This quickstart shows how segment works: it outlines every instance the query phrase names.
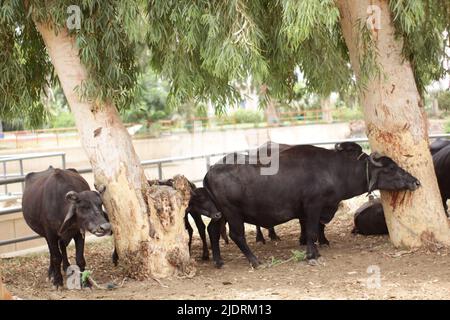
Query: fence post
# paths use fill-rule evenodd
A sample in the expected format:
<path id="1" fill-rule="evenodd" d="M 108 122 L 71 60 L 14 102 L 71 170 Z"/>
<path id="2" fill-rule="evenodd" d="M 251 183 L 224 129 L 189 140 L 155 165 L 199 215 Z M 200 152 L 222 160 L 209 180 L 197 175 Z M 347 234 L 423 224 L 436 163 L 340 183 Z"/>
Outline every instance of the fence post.
<path id="1" fill-rule="evenodd" d="M 6 180 L 7 177 L 6 162 L 7 161 L 3 161 L 3 176 Z M 8 186 L 6 183 L 4 186 L 4 192 L 6 196 L 8 193 Z"/>
<path id="2" fill-rule="evenodd" d="M 66 156 L 64 152 L 61 156 L 62 164 L 62 168 L 65 169 L 66 169 Z"/>
<path id="3" fill-rule="evenodd" d="M 21 177 L 25 176 L 24 175 L 23 160 L 24 159 L 20 159 L 19 161 L 20 173 Z M 22 193 L 23 193 L 24 187 L 24 182 L 21 182 Z"/>
<path id="4" fill-rule="evenodd" d="M 162 172 L 162 164 L 160 161 L 158 164 L 158 174 L 159 180 L 162 180 L 163 173 Z"/>
<path id="5" fill-rule="evenodd" d="M 210 164 L 210 156 L 207 156 L 206 159 L 206 168 L 208 172 L 209 170 L 211 165 Z"/>

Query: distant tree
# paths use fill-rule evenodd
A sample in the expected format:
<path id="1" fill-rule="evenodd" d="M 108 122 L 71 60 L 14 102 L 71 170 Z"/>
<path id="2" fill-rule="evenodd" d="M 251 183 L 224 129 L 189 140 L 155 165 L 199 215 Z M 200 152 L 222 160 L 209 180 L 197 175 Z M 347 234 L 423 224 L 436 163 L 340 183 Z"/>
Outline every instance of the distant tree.
<path id="1" fill-rule="evenodd" d="M 130 107 L 122 110 L 121 115 L 122 119 L 126 122 L 147 122 L 156 121 L 168 117 L 171 112 L 167 106 L 166 101 L 169 90 L 169 86 L 168 82 L 163 80 L 156 75 L 150 68 L 146 67 L 144 71 L 138 79 L 137 84 L 138 90 Z"/>
<path id="2" fill-rule="evenodd" d="M 450 111 L 450 90 L 443 90 L 436 93 L 436 96 L 438 104 L 440 110 Z"/>

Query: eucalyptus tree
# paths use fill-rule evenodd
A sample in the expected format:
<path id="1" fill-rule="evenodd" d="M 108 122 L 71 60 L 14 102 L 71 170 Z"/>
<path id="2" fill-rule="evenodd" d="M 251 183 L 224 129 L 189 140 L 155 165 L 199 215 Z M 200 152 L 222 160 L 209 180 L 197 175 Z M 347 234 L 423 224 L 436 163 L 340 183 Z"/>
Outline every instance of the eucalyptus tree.
<path id="1" fill-rule="evenodd" d="M 145 29 L 141 1 L 60 0 L 56 1 L 36 0 L 2 0 L 0 8 L 0 112 L 1 119 L 24 118 L 32 125 L 36 125 L 47 116 L 42 97 L 49 82 L 59 81 L 75 119 L 83 147 L 92 165 L 96 184 L 107 185 L 104 202 L 113 226 L 116 248 L 121 261 L 126 265 L 129 274 L 139 277 L 152 276 L 161 277 L 169 275 L 190 273 L 193 269 L 189 255 L 183 219 L 188 190 L 186 180 L 178 179 L 174 185 L 182 191 L 183 197 L 172 190 L 150 187 L 132 143 L 131 138 L 119 117 L 118 110 L 128 107 L 132 101 L 139 72 L 136 50 L 140 49 L 139 38 Z"/>
<path id="2" fill-rule="evenodd" d="M 190 98 L 210 99 L 220 106 L 230 100 L 238 99 L 238 94 L 230 84 L 233 79 L 245 79 L 250 73 L 256 82 L 268 84 L 272 96 L 284 98 L 293 96 L 295 80 L 295 67 L 299 67 L 304 76 L 308 90 L 326 95 L 333 91 L 342 92 L 352 86 L 356 86 L 363 107 L 368 135 L 372 149 L 391 157 L 420 180 L 423 186 L 413 193 L 382 193 L 382 201 L 392 241 L 397 246 L 418 246 L 439 243 L 450 244 L 450 234 L 441 201 L 428 146 L 427 125 L 422 99 L 426 85 L 448 73 L 443 62 L 446 36 L 450 28 L 450 1 L 430 0 L 426 1 L 410 0 L 268 0 L 252 1 L 236 0 L 224 1 L 150 0 L 147 8 L 149 25 L 147 40 L 151 50 L 153 67 L 170 80 L 172 84 L 168 102 L 174 104 Z"/>

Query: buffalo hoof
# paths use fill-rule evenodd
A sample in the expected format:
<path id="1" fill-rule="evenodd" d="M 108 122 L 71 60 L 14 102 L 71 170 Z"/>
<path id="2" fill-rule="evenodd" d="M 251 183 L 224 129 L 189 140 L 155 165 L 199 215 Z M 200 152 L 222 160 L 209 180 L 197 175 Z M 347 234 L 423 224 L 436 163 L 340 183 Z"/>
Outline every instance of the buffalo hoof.
<path id="1" fill-rule="evenodd" d="M 281 238 L 277 235 L 273 236 L 271 236 L 271 241 L 281 241 Z"/>
<path id="2" fill-rule="evenodd" d="M 204 261 L 210 260 L 209 259 L 209 255 L 208 254 L 204 255 L 206 254 L 202 255 L 201 259 Z"/>
<path id="3" fill-rule="evenodd" d="M 324 265 L 324 259 L 321 257 L 320 257 L 316 259 L 310 259 L 307 261 L 308 265 L 313 266 L 317 266 Z"/>
<path id="4" fill-rule="evenodd" d="M 53 287 L 52 285 L 53 290 L 54 290 L 58 291 L 63 289 L 63 283 L 62 279 L 59 281 L 53 281 Z"/>
<path id="5" fill-rule="evenodd" d="M 266 244 L 266 243 L 265 239 L 260 237 L 256 237 L 256 243 L 259 243 Z"/>
<path id="6" fill-rule="evenodd" d="M 222 260 L 218 260 L 220 261 L 215 261 L 215 267 L 219 269 L 223 267 L 224 263 Z"/>
<path id="7" fill-rule="evenodd" d="M 256 269 L 261 266 L 261 264 L 259 260 L 255 259 L 251 261 L 250 260 L 251 267 L 255 269 Z"/>
<path id="8" fill-rule="evenodd" d="M 319 266 L 320 264 L 318 260 L 316 259 L 312 259 L 308 260 L 308 265 L 313 266 Z"/>

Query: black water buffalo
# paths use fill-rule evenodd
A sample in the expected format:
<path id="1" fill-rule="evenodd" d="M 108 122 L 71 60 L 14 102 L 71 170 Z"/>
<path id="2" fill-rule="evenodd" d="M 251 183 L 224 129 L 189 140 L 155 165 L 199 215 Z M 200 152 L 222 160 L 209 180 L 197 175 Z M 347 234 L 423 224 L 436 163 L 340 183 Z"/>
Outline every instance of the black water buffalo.
<path id="1" fill-rule="evenodd" d="M 61 272 L 61 261 L 65 272 L 70 264 L 67 257 L 66 247 L 73 238 L 76 248 L 76 263 L 83 272 L 86 265 L 84 257 L 84 232 L 88 231 L 97 236 L 103 236 L 111 233 L 111 226 L 107 219 L 106 213 L 103 211 L 101 193 L 105 191 L 104 187 L 99 188 L 100 193 L 96 191 L 91 191 L 89 185 L 78 173 L 75 169 L 62 170 L 50 167 L 46 171 L 28 173 L 25 178 L 25 187 L 22 200 L 22 207 L 25 220 L 32 230 L 46 239 L 50 253 L 50 266 L 48 272 L 49 278 L 53 279 L 53 283 L 57 288 L 63 285 L 63 280 Z"/>
<path id="2" fill-rule="evenodd" d="M 355 212 L 354 219 L 354 227 L 352 233 L 356 234 L 369 235 L 379 235 L 388 234 L 388 229 L 386 223 L 383 209 L 380 198 L 366 202 Z"/>
<path id="3" fill-rule="evenodd" d="M 349 156 L 357 157 L 363 154 L 362 149 L 360 145 L 353 142 L 343 142 L 335 145 L 334 149 L 337 151 Z M 265 150 L 265 151 L 273 149 L 274 144 L 277 147 L 279 152 L 282 152 L 296 146 L 297 145 L 279 144 L 275 144 L 270 141 L 264 144 L 257 149 L 260 150 Z M 318 241 L 320 245 L 329 245 L 329 242 L 325 236 L 325 225 L 319 222 L 319 232 Z M 265 244 L 265 239 L 261 230 L 261 226 L 256 226 L 256 242 L 260 242 Z M 270 227 L 268 231 L 269 238 L 273 241 L 278 241 L 282 239 L 276 234 L 274 227 Z M 223 222 L 221 228 L 221 234 L 227 244 L 228 244 L 228 240 L 226 236 L 226 222 Z M 307 244 L 305 232 L 301 232 L 299 240 L 300 245 L 305 245 Z M 299 220 L 300 224 L 301 230 L 305 230 L 306 228 L 303 220 Z"/>
<path id="4" fill-rule="evenodd" d="M 213 220 L 220 219 L 222 215 L 217 209 L 205 188 L 195 188 L 192 192 L 190 200 L 185 212 L 185 225 L 189 235 L 189 250 L 191 247 L 193 230 L 188 220 L 188 213 L 192 216 L 197 227 L 200 237 L 202 241 L 202 260 L 209 260 L 209 254 L 207 242 L 206 237 L 206 227 L 203 221 L 201 216 L 204 215 L 209 217 Z"/>
<path id="5" fill-rule="evenodd" d="M 450 144 L 437 151 L 433 156 L 433 161 L 436 175 L 443 204 L 443 205 L 448 217 L 448 208 L 446 203 L 450 196 Z"/>
<path id="6" fill-rule="evenodd" d="M 263 175 L 261 169 L 268 166 L 259 161 L 259 153 L 257 163 L 248 159 L 237 159 L 240 155 L 234 154 L 211 167 L 204 179 L 203 184 L 213 198 L 215 205 L 229 223 L 231 237 L 254 267 L 260 264 L 247 245 L 244 232 L 244 222 L 269 228 L 293 219 L 304 220 L 307 246 L 307 258 L 313 262 L 320 256 L 315 243 L 318 239 L 320 223 L 325 224 L 331 221 L 338 207 L 340 201 L 377 189 L 392 191 L 401 190 L 416 190 L 420 185 L 419 181 L 397 165 L 392 159 L 375 153 L 369 156 L 361 152 L 358 156 L 336 150 L 330 150 L 307 145 L 291 146 L 279 153 L 278 161 L 279 169 L 274 175 Z M 220 227 L 218 223 L 213 221 L 207 226 L 211 239 L 214 262 L 218 268 L 223 265 L 218 243 Z"/>
<path id="7" fill-rule="evenodd" d="M 439 151 L 450 144 L 450 140 L 446 139 L 439 138 L 434 141 L 434 142 L 430 144 L 430 151 L 433 156 L 435 154 Z"/>

